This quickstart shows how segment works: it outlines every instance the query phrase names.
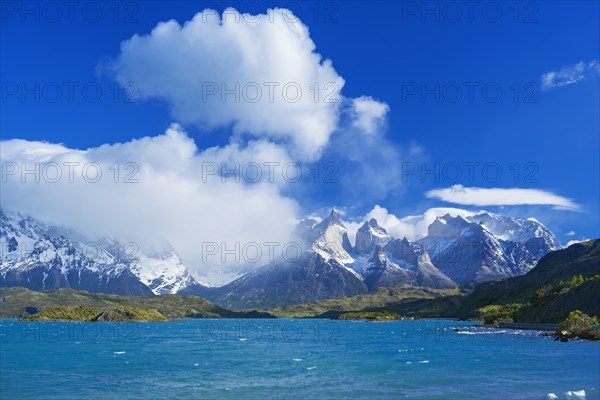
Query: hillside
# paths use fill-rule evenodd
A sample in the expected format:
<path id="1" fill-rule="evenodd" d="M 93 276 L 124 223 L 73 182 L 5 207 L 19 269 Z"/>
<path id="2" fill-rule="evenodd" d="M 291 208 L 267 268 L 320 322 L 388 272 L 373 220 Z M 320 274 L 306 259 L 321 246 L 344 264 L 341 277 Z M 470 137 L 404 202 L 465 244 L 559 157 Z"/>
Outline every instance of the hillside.
<path id="1" fill-rule="evenodd" d="M 600 315 L 600 239 L 576 244 L 564 249 L 550 253 L 541 259 L 535 268 L 525 275 L 479 284 L 469 295 L 463 295 L 456 289 L 429 289 L 400 285 L 380 289 L 376 292 L 350 297 L 337 298 L 311 303 L 270 310 L 275 315 L 285 317 L 320 317 L 337 318 L 342 314 L 352 311 L 375 312 L 387 312 L 401 315 L 428 318 L 446 318 L 481 319 L 485 312 L 492 310 L 502 318 L 510 318 L 517 322 L 556 323 L 563 321 L 571 311 L 580 310 L 589 315 Z"/>
<path id="2" fill-rule="evenodd" d="M 600 276 L 600 240 L 593 240 L 587 242 L 574 244 L 565 249 L 550 253 L 542 258 L 534 269 L 525 275 L 481 284 L 468 296 L 463 299 L 461 307 L 456 313 L 456 317 L 467 318 L 475 317 L 479 308 L 489 305 L 502 305 L 518 303 L 528 305 L 515 315 L 515 320 L 526 322 L 558 322 L 566 318 L 569 312 L 578 309 L 590 315 L 600 315 L 600 298 L 599 294 Z M 572 288 L 564 288 L 554 295 L 541 297 L 532 302 L 537 290 L 550 291 L 559 286 L 561 281 L 568 282 L 580 274 L 585 281 Z"/>
<path id="3" fill-rule="evenodd" d="M 289 306 L 275 309 L 267 310 L 272 314 L 279 317 L 288 317 L 292 318 L 297 317 L 333 316 L 342 312 L 367 310 L 381 308 L 387 308 L 392 307 L 398 304 L 409 304 L 417 300 L 440 298 L 448 296 L 456 296 L 460 294 L 459 289 L 442 289 L 422 288 L 406 285 L 396 285 L 378 289 L 376 292 L 369 293 L 348 297 L 341 297 L 328 299 L 316 302 Z"/>
<path id="4" fill-rule="evenodd" d="M 96 309 L 110 309 L 125 306 L 156 310 L 167 318 L 253 318 L 272 317 L 268 314 L 256 312 L 236 312 L 224 309 L 204 299 L 192 295 L 130 296 L 124 296 L 104 294 L 98 294 L 68 289 L 55 289 L 38 292 L 24 288 L 19 287 L 15 288 L 0 288 L 0 318 L 13 318 L 22 317 L 44 311 L 53 308 L 64 306 L 81 306 Z"/>
<path id="5" fill-rule="evenodd" d="M 80 306 L 60 306 L 58 307 L 53 307 L 37 313 L 27 315 L 23 320 L 30 321 L 70 321 L 93 322 L 163 322 L 169 320 L 156 310 L 125 306 L 120 306 L 103 310 Z"/>

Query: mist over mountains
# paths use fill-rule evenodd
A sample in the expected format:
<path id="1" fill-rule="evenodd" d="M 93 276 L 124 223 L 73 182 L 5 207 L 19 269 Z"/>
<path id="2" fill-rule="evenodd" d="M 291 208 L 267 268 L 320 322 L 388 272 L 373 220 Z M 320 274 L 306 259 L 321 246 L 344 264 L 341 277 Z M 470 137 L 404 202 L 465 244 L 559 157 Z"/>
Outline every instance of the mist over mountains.
<path id="1" fill-rule="evenodd" d="M 140 248 L 134 243 L 119 243 L 117 239 L 107 238 L 92 243 L 84 241 L 85 234 L 46 225 L 31 217 L 7 210 L 0 209 L 0 287 L 22 286 L 35 290 L 66 287 L 94 292 L 134 295 L 181 293 L 197 294 L 228 308 L 265 308 L 370 292 L 389 285 L 404 284 L 420 287 L 446 288 L 526 274 L 545 253 L 562 248 L 552 233 L 538 221 L 515 218 L 484 212 L 468 217 L 446 215 L 439 217 L 429 226 L 427 236 L 415 241 L 391 236 L 373 217 L 365 222 L 357 231 L 354 243 L 350 241 L 348 231 L 339 212 L 333 208 L 329 216 L 321 220 L 309 218 L 300 221 L 288 239 L 298 251 L 293 255 L 275 253 L 273 259 L 249 273 L 221 287 L 210 287 L 192 274 L 175 249 L 168 245 L 150 251 Z"/>

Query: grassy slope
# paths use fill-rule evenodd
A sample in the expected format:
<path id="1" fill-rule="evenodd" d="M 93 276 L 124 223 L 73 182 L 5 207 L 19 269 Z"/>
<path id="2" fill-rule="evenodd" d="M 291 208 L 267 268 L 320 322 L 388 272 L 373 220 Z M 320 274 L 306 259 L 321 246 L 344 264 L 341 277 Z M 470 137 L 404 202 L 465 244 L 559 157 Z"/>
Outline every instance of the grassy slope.
<path id="1" fill-rule="evenodd" d="M 118 322 L 129 321 L 159 322 L 169 320 L 156 310 L 127 306 L 119 306 L 105 310 L 101 310 L 83 306 L 60 306 L 47 309 L 34 314 L 27 315 L 23 320 L 32 321 L 83 321 L 87 322 L 98 321 Z"/>
<path id="2" fill-rule="evenodd" d="M 266 314 L 235 312 L 221 308 L 208 301 L 196 296 L 190 295 L 137 296 L 133 297 L 103 294 L 98 294 L 68 289 L 55 289 L 39 292 L 17 287 L 15 288 L 0 288 L 0 318 L 7 318 L 19 317 L 61 306 L 84 306 L 96 309 L 106 309 L 125 306 L 156 310 L 167 318 L 222 318 L 266 317 Z"/>
<path id="3" fill-rule="evenodd" d="M 67 321 L 89 321 L 100 313 L 101 311 L 97 309 L 84 306 L 62 306 L 58 307 L 54 307 L 34 314 L 27 315 L 23 320 L 32 321 L 50 321 L 54 320 Z"/>
<path id="4" fill-rule="evenodd" d="M 518 322 L 559 322 L 565 318 L 569 312 L 578 309 L 590 315 L 600 315 L 600 302 L 598 294 L 598 280 L 594 277 L 600 273 L 600 240 L 595 240 L 573 245 L 568 248 L 548 254 L 539 261 L 535 268 L 525 275 L 481 284 L 469 296 L 465 297 L 460 308 L 456 313 L 456 317 L 467 318 L 475 316 L 476 310 L 487 305 L 494 304 L 529 303 L 536 290 L 544 286 L 555 286 L 561 281 L 567 281 L 577 274 L 589 279 L 584 284 L 548 302 L 530 307 L 518 316 Z"/>
<path id="5" fill-rule="evenodd" d="M 555 323 L 565 320 L 571 311 L 579 310 L 590 316 L 600 316 L 600 275 L 587 281 L 581 285 L 570 290 L 565 294 L 538 305 L 526 307 L 516 314 L 515 321 L 522 322 Z"/>
<path id="6" fill-rule="evenodd" d="M 366 310 L 383 307 L 387 308 L 395 304 L 409 302 L 419 299 L 431 299 L 446 296 L 459 295 L 458 289 L 440 289 L 420 288 L 404 285 L 397 285 L 379 289 L 375 292 L 349 297 L 334 298 L 316 302 L 289 306 L 282 308 L 267 310 L 272 314 L 279 317 L 313 317 L 321 315 L 326 316 L 333 316 L 342 312 Z"/>

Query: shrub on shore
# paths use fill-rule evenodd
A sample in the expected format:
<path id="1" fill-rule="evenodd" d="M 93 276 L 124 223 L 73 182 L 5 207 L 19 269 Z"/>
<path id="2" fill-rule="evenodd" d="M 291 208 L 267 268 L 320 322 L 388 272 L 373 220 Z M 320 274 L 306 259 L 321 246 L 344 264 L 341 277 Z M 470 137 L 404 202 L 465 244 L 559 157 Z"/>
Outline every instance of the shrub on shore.
<path id="1" fill-rule="evenodd" d="M 567 338 L 578 337 L 582 339 L 596 340 L 600 340 L 600 323 L 597 317 L 587 315 L 579 310 L 575 310 L 570 313 L 566 320 L 559 324 L 559 329 L 556 333 L 558 338 Z"/>
<path id="2" fill-rule="evenodd" d="M 508 321 L 512 322 L 514 318 L 515 313 L 519 311 L 524 305 L 519 303 L 513 303 L 515 304 L 499 305 L 491 305 L 483 307 L 478 310 L 480 317 L 484 322 L 485 325 L 494 325 L 500 321 Z"/>

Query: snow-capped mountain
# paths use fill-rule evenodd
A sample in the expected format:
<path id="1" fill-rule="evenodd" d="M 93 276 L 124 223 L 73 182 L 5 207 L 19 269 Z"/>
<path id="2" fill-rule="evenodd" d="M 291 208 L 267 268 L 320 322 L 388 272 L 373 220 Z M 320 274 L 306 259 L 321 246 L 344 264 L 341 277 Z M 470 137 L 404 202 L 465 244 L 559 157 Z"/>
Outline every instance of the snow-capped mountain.
<path id="1" fill-rule="evenodd" d="M 491 233 L 500 240 L 505 241 L 510 241 L 524 243 L 534 238 L 541 238 L 548 247 L 554 250 L 559 250 L 561 246 L 550 231 L 538 221 L 532 218 L 524 219 L 499 215 L 484 212 L 473 216 L 467 217 L 467 220 L 481 224 L 487 231 Z"/>
<path id="2" fill-rule="evenodd" d="M 111 252 L 102 250 L 97 246 L 91 246 L 69 240 L 66 236 L 52 234 L 54 230 L 29 217 L 26 217 L 0 209 L 0 286 L 22 286 L 35 290 L 66 287 L 94 292 L 134 295 L 149 295 L 153 292 L 145 285 L 141 283 L 129 269 L 129 265 Z"/>
<path id="3" fill-rule="evenodd" d="M 301 221 L 296 228 L 292 236 L 293 241 L 299 244 L 302 248 L 304 252 L 312 252 L 320 254 L 324 259 L 328 260 L 333 258 L 342 265 L 350 264 L 354 261 L 350 254 L 352 247 L 348 238 L 347 230 L 342 221 L 339 212 L 333 208 L 328 218 L 327 218 L 318 223 L 316 220 L 310 219 Z"/>
<path id="4" fill-rule="evenodd" d="M 349 267 L 355 260 L 350 256 L 351 248 L 346 229 L 337 210 L 332 210 L 330 216 L 320 222 L 311 219 L 300 221 L 292 235 L 291 242 L 298 244 L 302 250 L 300 256 L 291 258 L 282 256 L 269 263 L 230 283 L 205 294 L 208 299 L 222 306 L 232 308 L 272 307 L 311 301 L 334 297 L 355 295 L 366 292 L 367 288 L 360 275 Z"/>
<path id="5" fill-rule="evenodd" d="M 155 254 L 140 252 L 136 245 L 125 246 L 114 240 L 106 238 L 96 242 L 87 242 L 82 240 L 82 235 L 54 227 L 50 227 L 30 217 L 0 209 L 0 286 L 22 286 L 36 290 L 65 287 L 96 292 L 130 295 L 145 295 L 175 293 L 188 287 L 200 285 L 189 273 L 174 250 L 169 248 L 162 252 Z"/>
<path id="6" fill-rule="evenodd" d="M 330 216 L 319 222 L 313 219 L 302 220 L 292 233 L 292 241 L 300 244 L 303 250 L 302 257 L 294 262 L 280 258 L 224 286 L 203 294 L 220 305 L 233 308 L 271 307 L 317 300 L 329 297 L 357 294 L 396 284 L 438 288 L 449 288 L 475 281 L 482 281 L 523 274 L 530 270 L 542 256 L 558 247 L 558 243 L 550 231 L 538 222 L 484 213 L 469 218 L 445 216 L 436 219 L 430 226 L 426 237 L 415 242 L 394 238 L 373 219 L 364 222 L 357 232 L 354 247 L 350 242 L 339 212 L 333 209 Z"/>
<path id="7" fill-rule="evenodd" d="M 26 216 L 0 209 L 0 286 L 23 286 L 36 290 L 63 287 L 99 292 L 132 295 L 183 293 L 200 295 L 228 308 L 272 307 L 324 299 L 330 297 L 355 295 L 390 285 L 401 284 L 437 288 L 444 288 L 523 274 L 529 271 L 542 256 L 561 247 L 551 232 L 536 220 L 501 216 L 486 212 L 468 217 L 446 215 L 438 218 L 429 226 L 427 236 L 414 242 L 393 237 L 373 219 L 364 222 L 357 232 L 354 247 L 350 242 L 347 230 L 338 211 L 332 210 L 329 216 L 321 221 L 310 219 L 302 220 L 291 234 L 291 241 L 301 248 L 299 256 L 290 258 L 282 256 L 224 286 L 211 288 L 204 285 L 192 276 L 174 249 L 167 245 L 158 246 L 158 250 L 137 249 L 126 251 L 113 239 L 106 238 L 91 244 L 85 242 L 84 235 L 49 226 Z"/>
<path id="8" fill-rule="evenodd" d="M 416 241 L 427 249 L 435 266 L 457 283 L 464 284 L 474 281 L 484 281 L 524 274 L 534 267 L 536 262 L 550 251 L 557 250 L 560 246 L 550 231 L 537 221 L 501 216 L 489 213 L 483 213 L 470 217 L 464 218 L 460 216 L 454 217 L 447 215 L 438 218 L 429 226 L 427 237 Z"/>
<path id="9" fill-rule="evenodd" d="M 150 288 L 156 294 L 174 294 L 186 289 L 191 286 L 200 284 L 189 272 L 187 268 L 182 262 L 181 258 L 171 247 L 167 247 L 164 251 L 156 254 L 140 252 L 132 257 L 130 265 L 131 272 L 144 284 Z"/>
<path id="10" fill-rule="evenodd" d="M 512 248 L 524 249 L 529 260 L 525 263 L 532 266 L 542 257 L 549 252 L 561 249 L 562 247 L 550 230 L 538 221 L 532 218 L 526 219 L 522 219 L 488 213 L 482 213 L 467 218 L 469 221 L 476 222 L 480 224 L 489 232 L 499 239 L 503 245 L 507 256 L 516 251 Z M 513 262 L 519 262 L 518 258 Z"/>
<path id="11" fill-rule="evenodd" d="M 375 290 L 380 287 L 396 284 L 404 284 L 437 288 L 448 288 L 457 286 L 454 282 L 432 264 L 428 254 L 422 247 L 403 238 L 402 240 L 391 237 L 384 228 L 380 227 L 375 219 L 371 219 L 363 224 L 357 231 L 354 253 L 355 261 L 352 266 L 362 277 L 369 290 Z"/>
<path id="12" fill-rule="evenodd" d="M 356 236 L 356 242 L 354 248 L 354 252 L 358 255 L 366 255 L 372 253 L 377 246 L 384 246 L 393 240 L 393 237 L 388 234 L 385 229 L 379 226 L 376 220 L 372 218 L 361 226 L 358 230 Z"/>
<path id="13" fill-rule="evenodd" d="M 313 219 L 302 220 L 295 229 L 292 235 L 292 241 L 299 244 L 303 250 L 301 259 L 291 261 L 281 258 L 205 295 L 211 300 L 222 306 L 232 308 L 273 307 L 318 300 L 330 297 L 355 295 L 393 284 L 403 284 L 441 288 L 456 287 L 455 283 L 435 267 L 429 259 L 428 253 L 417 245 L 404 240 L 393 239 L 373 218 L 364 223 L 357 233 L 355 247 L 352 246 L 348 238 L 347 230 L 342 221 L 339 212 L 334 209 L 327 218 L 319 222 Z"/>

